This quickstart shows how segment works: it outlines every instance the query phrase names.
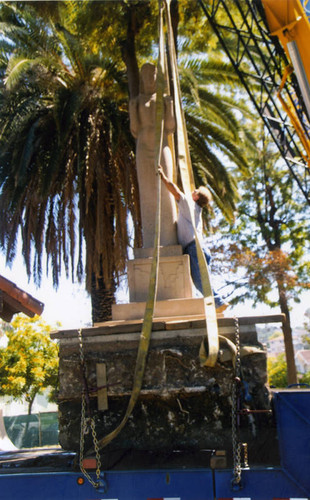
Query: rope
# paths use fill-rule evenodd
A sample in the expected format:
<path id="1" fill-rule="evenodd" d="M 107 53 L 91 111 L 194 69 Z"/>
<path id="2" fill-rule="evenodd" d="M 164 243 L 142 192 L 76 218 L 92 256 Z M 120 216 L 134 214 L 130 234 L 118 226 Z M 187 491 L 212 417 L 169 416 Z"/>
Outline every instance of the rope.
<path id="1" fill-rule="evenodd" d="M 170 62 L 174 92 L 174 98 L 176 121 L 176 133 L 178 148 L 178 165 L 185 194 L 188 198 L 195 188 L 193 173 L 191 163 L 185 119 L 181 103 L 181 94 L 173 34 L 170 12 L 170 0 L 165 0 L 167 25 L 168 29 L 168 42 Z M 195 238 L 199 268 L 201 276 L 204 300 L 206 323 L 206 335 L 201 344 L 199 354 L 201 366 L 214 366 L 217 360 L 219 347 L 217 319 L 213 295 L 207 263 L 199 241 L 195 226 L 195 221 L 193 212 L 191 210 L 191 218 L 195 233 Z"/>

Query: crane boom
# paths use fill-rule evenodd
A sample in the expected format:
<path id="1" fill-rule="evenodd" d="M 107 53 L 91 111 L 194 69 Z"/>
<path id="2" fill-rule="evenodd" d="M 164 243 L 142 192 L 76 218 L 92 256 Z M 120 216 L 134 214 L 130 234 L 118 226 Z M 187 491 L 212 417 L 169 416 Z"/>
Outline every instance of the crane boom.
<path id="1" fill-rule="evenodd" d="M 232 7 L 230 0 L 198 0 L 212 28 L 239 77 L 253 104 L 279 151 L 298 187 L 310 206 L 310 127 L 306 105 L 295 71 L 290 72 L 286 69 L 290 66 L 289 54 L 283 47 L 279 39 L 269 28 L 264 6 L 264 0 L 235 0 Z M 272 3 L 283 4 L 282 0 L 277 0 Z M 292 0 L 295 2 L 300 4 L 299 0 Z"/>
<path id="2" fill-rule="evenodd" d="M 272 36 L 277 36 L 284 50 L 294 69 L 305 105 L 308 119 L 310 115 L 310 55 L 309 51 L 310 33 L 310 25 L 307 17 L 300 0 L 290 0 L 289 2 L 282 0 L 262 0 L 269 29 Z"/>

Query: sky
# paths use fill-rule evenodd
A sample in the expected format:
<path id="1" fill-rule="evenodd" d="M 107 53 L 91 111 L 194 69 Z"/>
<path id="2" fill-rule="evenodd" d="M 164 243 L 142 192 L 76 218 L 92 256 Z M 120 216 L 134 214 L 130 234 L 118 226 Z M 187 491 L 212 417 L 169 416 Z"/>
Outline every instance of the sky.
<path id="1" fill-rule="evenodd" d="M 0 274 L 14 283 L 20 288 L 31 295 L 36 299 L 44 303 L 44 310 L 41 317 L 50 325 L 56 326 L 57 322 L 61 322 L 61 329 L 72 329 L 79 328 L 91 325 L 91 306 L 90 299 L 85 290 L 84 284 L 73 284 L 64 277 L 60 280 L 60 285 L 57 291 L 52 287 L 52 279 L 43 277 L 41 287 L 38 289 L 31 280 L 29 283 L 21 257 L 17 257 L 11 268 L 6 266 L 4 256 L 0 253 Z M 225 316 L 249 316 L 280 313 L 280 308 L 271 309 L 267 306 L 263 304 L 254 309 L 251 303 L 247 302 L 233 307 L 227 310 Z M 305 312 L 310 309 L 310 289 L 302 295 L 301 303 L 294 305 L 291 314 L 292 326 L 303 326 L 305 319 Z M 128 302 L 128 296 L 123 288 L 117 295 L 117 302 Z"/>
<path id="2" fill-rule="evenodd" d="M 53 326 L 59 321 L 63 328 L 79 328 L 91 324 L 91 310 L 89 297 L 85 290 L 84 284 L 72 283 L 64 277 L 61 278 L 59 288 L 55 290 L 52 284 L 52 278 L 43 277 L 41 287 L 38 289 L 31 279 L 29 282 L 21 257 L 17 257 L 10 269 L 5 263 L 5 257 L 0 254 L 0 275 L 16 284 L 20 288 L 27 293 L 31 295 L 36 299 L 44 303 L 44 309 L 41 317 L 49 324 Z"/>

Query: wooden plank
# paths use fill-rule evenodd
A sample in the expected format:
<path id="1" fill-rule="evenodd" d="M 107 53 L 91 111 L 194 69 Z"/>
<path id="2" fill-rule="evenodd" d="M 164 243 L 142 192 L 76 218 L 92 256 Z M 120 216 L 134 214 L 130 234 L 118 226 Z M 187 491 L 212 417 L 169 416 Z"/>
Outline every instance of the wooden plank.
<path id="1" fill-rule="evenodd" d="M 104 363 L 96 363 L 96 378 L 98 390 L 97 393 L 97 400 L 98 410 L 100 411 L 104 411 L 108 409 L 108 400 L 107 385 L 106 368 L 106 364 Z"/>
<path id="2" fill-rule="evenodd" d="M 14 313 L 23 312 L 32 318 L 36 314 L 40 315 L 44 308 L 44 304 L 33 297 L 19 288 L 12 282 L 8 280 L 2 276 L 0 276 L 0 289 L 3 293 L 4 302 L 8 303 L 9 307 L 14 308 Z"/>
<path id="3" fill-rule="evenodd" d="M 112 324 L 90 327 L 82 328 L 83 333 L 83 337 L 95 336 L 100 335 L 123 334 L 131 333 L 140 332 L 142 327 L 142 321 L 134 320 L 136 321 L 126 321 L 110 322 L 114 324 Z M 78 337 L 79 329 L 73 329 L 69 330 L 65 330 L 55 331 L 50 334 L 51 338 L 59 339 L 68 338 L 74 338 Z M 161 321 L 153 323 L 153 331 L 165 330 L 165 322 Z"/>
<path id="4" fill-rule="evenodd" d="M 248 324 L 252 324 L 277 323 L 277 322 L 282 323 L 285 321 L 285 314 L 279 313 L 281 314 L 274 314 L 258 316 L 246 317 L 242 317 L 238 318 L 240 324 L 244 325 Z"/>
<path id="5" fill-rule="evenodd" d="M 136 333 L 141 331 L 142 322 L 137 320 L 132 321 L 113 321 L 100 324 L 100 326 L 83 328 L 83 337 L 98 336 L 102 335 L 127 334 Z M 204 328 L 205 321 L 201 318 L 197 319 L 189 318 L 191 319 L 175 319 L 154 321 L 152 329 L 153 331 L 180 330 L 189 328 L 194 330 L 198 328 Z M 255 316 L 238 317 L 239 325 L 249 325 L 273 323 L 283 323 L 285 316 L 284 314 L 273 314 L 269 315 Z M 72 338 L 78 338 L 78 329 L 66 330 L 54 332 L 51 333 L 51 338 L 59 339 Z M 222 318 L 217 318 L 219 328 L 223 326 L 234 326 L 236 317 L 224 317 Z"/>

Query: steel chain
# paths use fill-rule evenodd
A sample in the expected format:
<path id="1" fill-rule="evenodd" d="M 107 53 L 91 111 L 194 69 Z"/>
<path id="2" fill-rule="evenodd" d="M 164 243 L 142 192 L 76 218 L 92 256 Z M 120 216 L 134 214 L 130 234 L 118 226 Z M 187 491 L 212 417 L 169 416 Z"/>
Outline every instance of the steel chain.
<path id="1" fill-rule="evenodd" d="M 93 442 L 95 451 L 96 459 L 96 465 L 97 465 L 96 469 L 96 473 L 97 481 L 99 481 L 100 475 L 101 461 L 100 457 L 99 446 L 96 431 L 95 427 L 95 423 L 94 418 L 91 418 L 90 424 L 92 433 Z"/>
<path id="2" fill-rule="evenodd" d="M 248 460 L 248 444 L 246 443 L 242 443 L 243 450 L 244 462 L 244 467 L 247 468 L 249 467 Z"/>
<path id="3" fill-rule="evenodd" d="M 83 390 L 81 400 L 81 415 L 80 438 L 80 452 L 79 463 L 80 469 L 83 474 L 87 479 L 93 487 L 97 489 L 100 485 L 100 474 L 101 462 L 98 441 L 95 428 L 95 422 L 93 417 L 86 417 L 86 397 L 85 390 Z M 91 429 L 92 437 L 94 445 L 96 457 L 96 475 L 97 481 L 94 481 L 90 475 L 86 470 L 83 464 L 84 454 L 84 447 L 85 435 L 89 433 L 89 428 Z M 78 337 L 79 339 L 79 348 L 81 365 L 85 377 L 85 360 L 84 356 L 83 347 L 82 331 L 80 328 Z"/>
<path id="4" fill-rule="evenodd" d="M 241 448 L 242 444 L 238 440 L 238 409 L 240 388 L 241 376 L 241 359 L 240 340 L 240 336 L 239 323 L 238 318 L 235 318 L 235 341 L 236 345 L 235 368 L 234 378 L 233 382 L 232 391 L 232 435 L 233 457 L 233 475 L 232 484 L 236 487 L 241 488 Z"/>

